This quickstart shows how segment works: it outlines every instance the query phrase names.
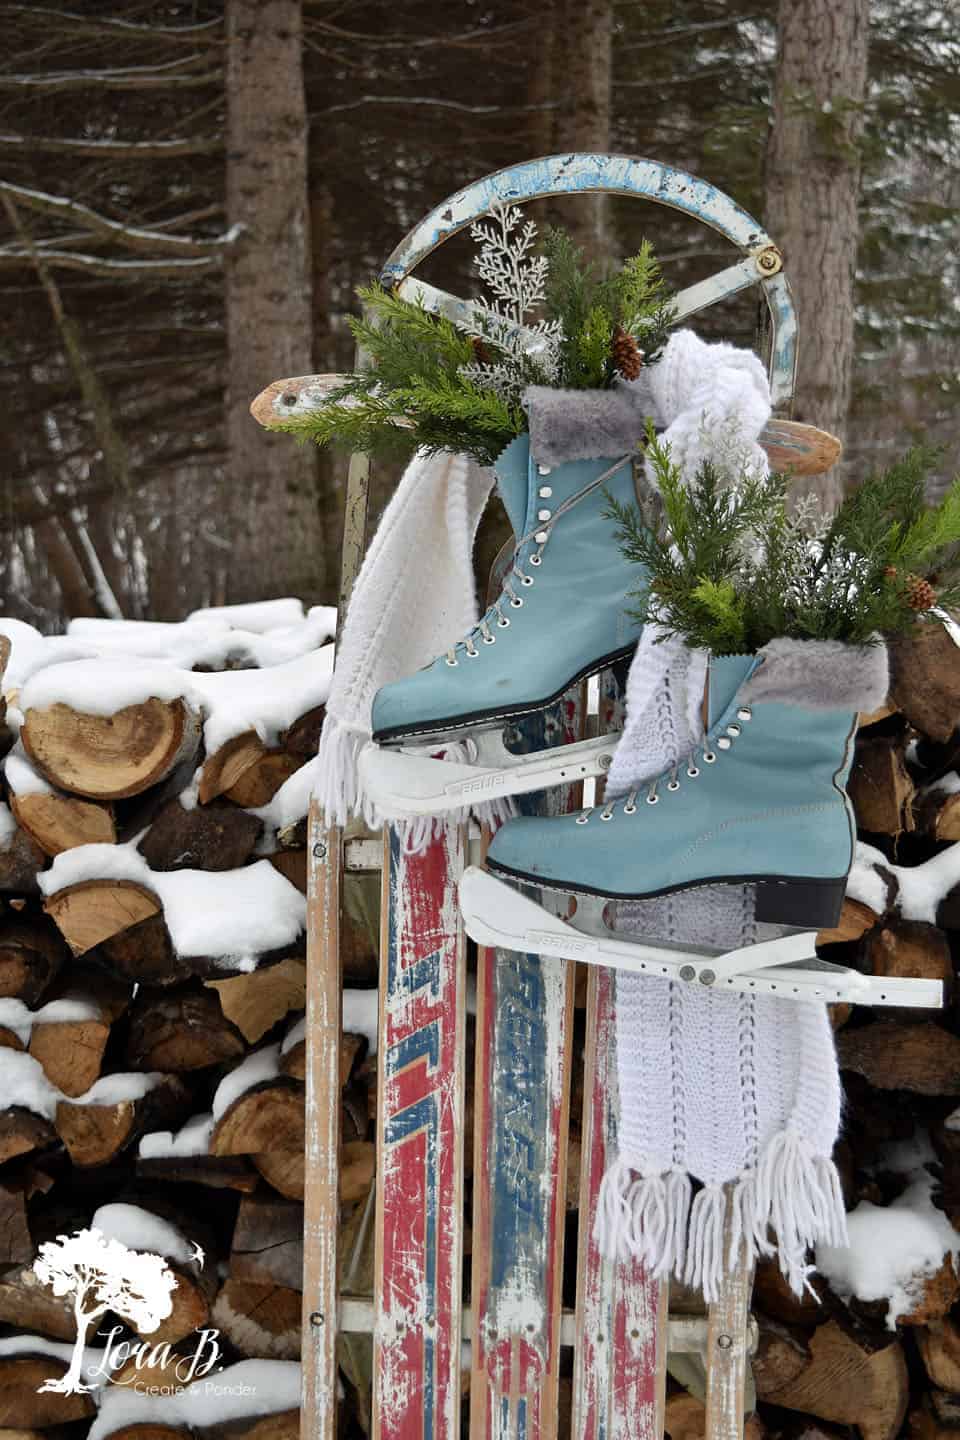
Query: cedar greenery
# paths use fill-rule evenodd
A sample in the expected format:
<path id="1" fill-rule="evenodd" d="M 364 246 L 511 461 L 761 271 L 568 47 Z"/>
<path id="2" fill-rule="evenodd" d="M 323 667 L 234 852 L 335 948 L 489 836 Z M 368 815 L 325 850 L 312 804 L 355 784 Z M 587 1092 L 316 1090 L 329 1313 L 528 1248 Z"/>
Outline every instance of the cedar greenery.
<path id="1" fill-rule="evenodd" d="M 471 231 L 482 247 L 476 264 L 493 298 L 475 302 L 466 321 L 457 323 L 374 283 L 358 290 L 364 313 L 348 322 L 363 360 L 320 410 L 272 426 L 325 445 L 335 442 L 369 453 L 402 456 L 417 447 L 466 453 L 487 465 L 528 425 L 520 397 L 528 384 L 582 389 L 610 387 L 618 377 L 615 338 L 622 330 L 637 343 L 647 365 L 657 359 L 673 316 L 669 293 L 648 242 L 614 274 L 602 279 L 562 229 L 547 230 L 541 255 L 531 251 L 535 228 L 530 221 L 521 229 L 519 209 L 505 206 L 493 211 L 493 224 L 476 224 Z M 529 351 L 516 334 L 518 325 L 536 332 L 538 343 Z"/>
<path id="2" fill-rule="evenodd" d="M 668 634 L 718 654 L 754 653 L 775 637 L 840 640 L 852 644 L 874 644 L 878 636 L 900 633 L 931 614 L 933 605 L 949 608 L 960 604 L 960 478 L 955 480 L 937 506 L 926 505 L 925 484 L 939 452 L 917 445 L 887 469 L 872 474 L 846 498 L 833 518 L 824 517 L 812 496 L 788 505 L 786 476 L 741 474 L 733 480 L 709 461 L 700 466 L 692 486 L 686 487 L 668 449 L 648 428 L 647 444 L 663 506 L 662 524 L 649 528 L 636 508 L 609 500 L 608 514 L 617 524 L 617 538 L 630 562 L 647 567 L 648 583 L 633 594 L 640 602 L 635 617 L 656 622 Z"/>

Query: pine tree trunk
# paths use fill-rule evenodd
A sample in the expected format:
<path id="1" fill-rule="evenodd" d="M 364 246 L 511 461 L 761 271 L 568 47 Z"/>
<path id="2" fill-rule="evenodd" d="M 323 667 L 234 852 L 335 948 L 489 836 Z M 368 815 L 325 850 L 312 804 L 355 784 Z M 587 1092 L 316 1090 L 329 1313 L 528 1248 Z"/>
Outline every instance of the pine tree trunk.
<path id="1" fill-rule="evenodd" d="M 233 547 L 229 572 L 229 597 L 232 602 L 291 593 L 313 600 L 316 591 L 319 548 L 315 456 L 289 438 L 264 432 L 249 415 L 249 403 L 270 380 L 309 372 L 312 366 L 312 314 L 307 197 L 307 128 L 302 69 L 302 22 L 300 0 L 229 0 L 227 7 L 227 208 L 229 223 L 246 227 L 238 243 L 229 250 L 226 268 L 226 313 L 228 336 L 227 433 L 228 460 L 226 491 L 231 514 Z"/>
<path id="2" fill-rule="evenodd" d="M 799 368 L 793 416 L 843 436 L 850 400 L 854 354 L 855 278 L 859 229 L 860 142 L 867 75 L 869 0 L 779 0 L 779 50 L 775 87 L 773 122 L 766 160 L 766 225 L 781 249 L 798 311 L 800 331 Z M 841 469 L 836 467 L 818 482 L 805 482 L 832 505 L 841 497 Z"/>
<path id="3" fill-rule="evenodd" d="M 612 36 L 613 20 L 612 0 L 566 0 L 564 34 L 559 35 L 562 63 L 554 68 L 555 92 L 562 103 L 559 133 L 560 146 L 564 150 L 599 153 L 610 150 Z M 563 222 L 587 257 L 605 266 L 610 260 L 609 205 L 607 195 L 597 194 L 574 197 L 563 204 Z"/>

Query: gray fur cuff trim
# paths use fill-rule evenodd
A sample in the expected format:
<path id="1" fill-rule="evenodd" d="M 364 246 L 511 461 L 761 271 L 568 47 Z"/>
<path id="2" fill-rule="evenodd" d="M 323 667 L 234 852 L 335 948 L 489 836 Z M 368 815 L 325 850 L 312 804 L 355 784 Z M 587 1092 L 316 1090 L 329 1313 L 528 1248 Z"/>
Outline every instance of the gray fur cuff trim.
<path id="1" fill-rule="evenodd" d="M 771 702 L 792 704 L 815 710 L 846 710 L 871 713 L 886 703 L 890 683 L 887 648 L 883 642 L 867 646 L 856 646 L 837 641 L 800 640 L 782 637 L 772 641 L 759 652 L 765 661 L 746 683 L 741 693 L 746 702 Z"/>
<path id="2" fill-rule="evenodd" d="M 569 390 L 530 385 L 523 394 L 522 402 L 527 412 L 531 454 L 537 463 L 553 466 L 569 461 L 618 456 L 635 450 L 645 433 L 645 414 L 654 412 L 652 402 L 639 381 L 629 386 L 617 385 L 610 389 Z"/>

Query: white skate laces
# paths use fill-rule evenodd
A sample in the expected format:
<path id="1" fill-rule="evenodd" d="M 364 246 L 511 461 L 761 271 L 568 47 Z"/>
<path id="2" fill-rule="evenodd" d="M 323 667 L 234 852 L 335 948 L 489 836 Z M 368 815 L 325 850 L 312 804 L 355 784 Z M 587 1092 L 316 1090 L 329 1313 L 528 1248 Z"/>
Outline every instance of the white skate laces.
<path id="1" fill-rule="evenodd" d="M 510 618 L 503 613 L 501 607 L 508 599 L 511 609 L 521 609 L 524 603 L 523 597 L 518 595 L 512 584 L 512 577 L 516 577 L 522 587 L 529 588 L 535 583 L 535 577 L 527 574 L 518 566 L 517 560 L 526 544 L 533 540 L 537 546 L 528 559 L 529 565 L 536 568 L 542 564 L 542 556 L 554 526 L 561 517 L 633 459 L 632 454 L 626 454 L 594 480 L 559 505 L 555 511 L 540 509 L 536 526 L 516 541 L 510 571 L 504 582 L 500 595 L 484 616 L 465 638 L 447 650 L 445 658 L 446 664 L 452 668 L 460 664 L 456 653 L 462 646 L 467 658 L 474 659 L 480 655 L 473 638 L 479 633 L 483 644 L 491 646 L 497 642 L 489 625 L 495 620 L 496 628 L 507 629 L 511 623 Z M 547 467 L 537 467 L 542 476 L 551 473 Z"/>
<path id="2" fill-rule="evenodd" d="M 689 753 L 684 772 L 689 779 L 697 779 L 701 773 L 695 757 L 700 756 L 703 764 L 712 765 L 719 759 L 716 750 L 729 750 L 742 733 L 742 727 L 752 719 L 752 709 L 748 706 L 740 706 L 736 713 L 736 719 L 728 723 L 723 733 L 715 736 L 712 742 L 707 740 Z M 642 787 L 638 786 L 630 790 L 625 797 L 619 797 L 608 802 L 600 812 L 600 821 L 610 821 L 617 806 L 624 800 L 623 811 L 625 815 L 633 815 L 638 811 L 637 799 Z M 676 793 L 681 787 L 680 773 L 683 762 L 678 760 L 667 772 L 666 790 Z M 660 802 L 658 787 L 664 779 L 664 772 L 650 781 L 645 798 L 646 804 L 653 806 Z M 592 806 L 584 809 L 575 819 L 575 824 L 586 824 L 597 807 Z"/>

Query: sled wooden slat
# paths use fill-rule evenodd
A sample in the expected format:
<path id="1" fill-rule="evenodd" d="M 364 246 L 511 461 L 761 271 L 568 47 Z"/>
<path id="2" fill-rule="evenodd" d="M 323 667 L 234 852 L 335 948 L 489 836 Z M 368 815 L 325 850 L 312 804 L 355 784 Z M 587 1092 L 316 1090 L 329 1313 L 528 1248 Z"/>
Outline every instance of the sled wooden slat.
<path id="1" fill-rule="evenodd" d="M 375 1260 L 373 1440 L 458 1440 L 460 1432 L 460 1344 L 462 1269 L 465 940 L 457 909 L 456 888 L 465 863 L 466 828 L 451 827 L 420 855 L 406 855 L 393 831 L 385 831 L 381 921 L 378 1095 L 378 1152 Z"/>
<path id="2" fill-rule="evenodd" d="M 588 977 L 584 1089 L 583 1160 L 579 1217 L 578 1270 L 572 1435 L 581 1440 L 662 1440 L 666 1373 L 667 1285 L 649 1277 L 638 1259 L 611 1262 L 601 1255 L 592 1234 L 601 1179 L 615 1155 L 617 1131 L 615 1022 L 615 975 L 612 969 L 591 966 Z"/>
<path id="3" fill-rule="evenodd" d="M 745 1383 L 748 1363 L 749 1307 L 752 1284 L 752 1271 L 742 1253 L 738 1263 L 724 1274 L 721 1297 L 709 1307 L 706 1357 L 707 1389 L 706 1440 L 741 1440 L 743 1433 Z M 728 1216 L 724 1244 L 728 1242 L 730 1225 L 729 1216 L 732 1206 L 728 1203 Z"/>
<path id="4" fill-rule="evenodd" d="M 558 1395 L 562 1309 L 562 1281 L 575 967 L 559 959 L 480 948 L 478 955 L 472 1292 L 473 1317 L 470 1440 L 552 1440 L 559 1434 Z M 585 695 L 580 686 L 548 710 L 525 720 L 519 728 L 527 749 L 581 738 Z M 523 798 L 522 809 L 541 813 L 571 808 L 576 796 L 571 789 Z"/>
<path id="5" fill-rule="evenodd" d="M 306 1021 L 305 1169 L 309 1180 L 304 1193 L 304 1255 L 302 1325 L 302 1412 L 311 1418 L 310 1440 L 334 1440 L 336 1433 L 337 1364 L 336 1353 L 339 1282 L 338 1258 L 340 1141 L 340 1057 L 342 1013 L 342 972 L 340 942 L 341 832 L 337 829 L 325 830 L 316 802 L 311 805 L 308 832 L 308 903 Z"/>

